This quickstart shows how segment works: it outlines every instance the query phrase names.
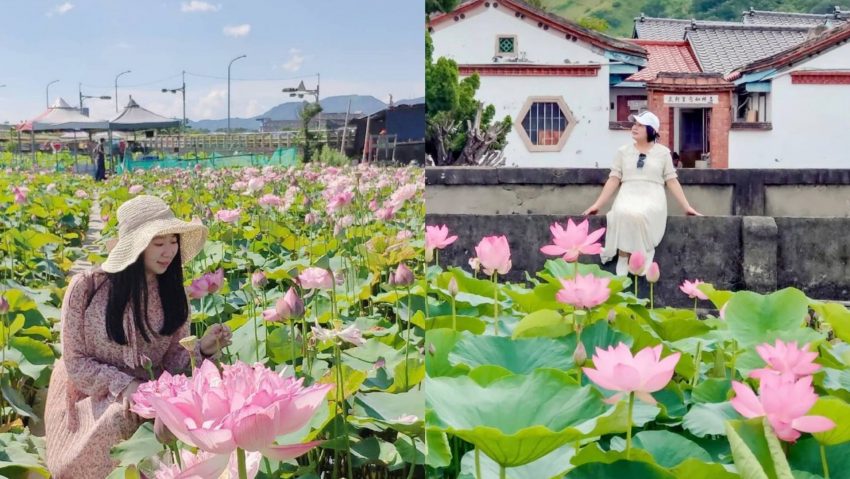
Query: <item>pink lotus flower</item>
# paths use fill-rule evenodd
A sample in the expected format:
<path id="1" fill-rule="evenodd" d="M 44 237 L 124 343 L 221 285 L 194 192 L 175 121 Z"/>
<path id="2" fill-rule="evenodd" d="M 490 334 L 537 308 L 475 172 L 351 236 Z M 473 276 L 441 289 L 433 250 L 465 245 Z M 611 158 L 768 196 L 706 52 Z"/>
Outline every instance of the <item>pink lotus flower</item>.
<path id="1" fill-rule="evenodd" d="M 387 207 L 383 207 L 378 209 L 375 213 L 376 218 L 385 221 L 391 220 L 395 213 L 395 209 L 391 206 Z"/>
<path id="2" fill-rule="evenodd" d="M 751 371 L 749 377 L 762 379 L 767 375 L 780 375 L 793 379 L 814 374 L 821 366 L 813 362 L 818 356 L 817 352 L 809 352 L 809 343 L 798 349 L 796 341 L 787 343 L 777 339 L 774 346 L 766 343 L 756 346 L 756 350 L 768 367 Z"/>
<path id="3" fill-rule="evenodd" d="M 10 308 L 10 305 L 6 298 L 2 296 L 0 296 L 0 315 L 7 314 Z"/>
<path id="4" fill-rule="evenodd" d="M 327 212 L 330 214 L 347 205 L 351 203 L 354 197 L 354 193 L 350 191 L 345 191 L 336 195 L 332 198 L 328 204 L 327 208 Z"/>
<path id="5" fill-rule="evenodd" d="M 210 294 L 214 294 L 216 292 L 222 287 L 224 280 L 224 276 L 223 269 L 219 268 L 216 272 L 212 273 L 208 273 L 207 275 L 208 291 Z"/>
<path id="6" fill-rule="evenodd" d="M 305 308 L 302 300 L 298 295 L 294 288 L 290 287 L 286 294 L 277 301 L 275 307 L 275 311 L 279 318 L 286 320 L 292 318 L 299 318 L 304 315 Z"/>
<path id="7" fill-rule="evenodd" d="M 459 237 L 455 235 L 449 236 L 449 231 L 446 225 L 440 226 L 426 226 L 425 247 L 426 261 L 431 261 L 435 249 L 443 249 L 455 242 Z"/>
<path id="8" fill-rule="evenodd" d="M 75 193 L 75 197 L 80 199 L 84 199 L 88 198 L 88 194 L 83 190 L 82 189 L 78 189 Z"/>
<path id="9" fill-rule="evenodd" d="M 497 272 L 503 275 L 508 273 L 512 265 L 510 257 L 510 248 L 507 240 L 505 236 L 490 236 L 483 238 L 475 248 L 476 256 L 485 274 L 489 276 Z"/>
<path id="10" fill-rule="evenodd" d="M 607 301 L 610 296 L 611 292 L 609 288 L 610 279 L 606 278 L 598 278 L 591 274 L 584 276 L 579 274 L 573 279 L 567 280 L 561 279 L 560 281 L 563 287 L 556 295 L 556 299 L 560 302 L 574 306 L 576 308 L 593 308 Z"/>
<path id="11" fill-rule="evenodd" d="M 213 294 L 219 290 L 223 284 L 224 278 L 223 270 L 220 268 L 214 273 L 206 273 L 199 278 L 195 279 L 188 288 L 188 294 L 193 299 L 199 299 L 204 297 L 209 294 Z"/>
<path id="12" fill-rule="evenodd" d="M 271 194 L 266 194 L 259 199 L 258 202 L 259 205 L 265 208 L 274 207 L 280 207 L 284 204 L 281 198 L 275 195 Z"/>
<path id="13" fill-rule="evenodd" d="M 22 187 L 13 187 L 12 189 L 14 196 L 14 202 L 17 204 L 22 204 L 26 203 L 27 197 L 29 190 L 26 186 Z"/>
<path id="14" fill-rule="evenodd" d="M 605 231 L 605 227 L 588 234 L 588 230 L 589 224 L 587 219 L 577 225 L 569 218 L 566 231 L 558 223 L 554 223 L 549 227 L 553 237 L 553 244 L 544 246 L 540 250 L 543 254 L 554 256 L 561 256 L 566 261 L 571 262 L 575 262 L 581 254 L 599 254 L 602 250 L 602 246 L 597 241 Z"/>
<path id="15" fill-rule="evenodd" d="M 277 322 L 282 319 L 278 313 L 277 314 L 276 308 L 271 308 L 265 310 L 261 313 L 264 321 L 271 322 Z"/>
<path id="16" fill-rule="evenodd" d="M 697 279 L 692 282 L 685 280 L 683 284 L 680 286 L 680 290 L 689 296 L 691 299 L 696 298 L 703 300 L 708 300 L 707 295 L 697 288 L 701 284 L 705 284 L 701 280 Z"/>
<path id="17" fill-rule="evenodd" d="M 221 375 L 214 363 L 205 360 L 192 377 L 189 389 L 172 398 L 164 399 L 153 396 L 149 399 L 156 415 L 180 441 L 208 452 L 229 457 L 238 448 L 249 452 L 258 451 L 270 459 L 286 461 L 302 455 L 317 445 L 320 441 L 289 445 L 277 445 L 274 438 L 297 431 L 307 424 L 333 385 L 329 384 L 318 384 L 305 388 L 302 379 L 284 378 L 259 363 L 252 366 L 239 362 L 232 365 L 223 364 Z"/>
<path id="18" fill-rule="evenodd" d="M 409 230 L 401 230 L 396 234 L 396 239 L 400 241 L 404 241 L 409 239 L 413 237 L 413 233 Z"/>
<path id="19" fill-rule="evenodd" d="M 298 278 L 301 284 L 304 289 L 329 289 L 333 288 L 334 282 L 330 273 L 325 269 L 314 267 L 308 267 L 299 274 Z"/>
<path id="20" fill-rule="evenodd" d="M 758 398 L 748 386 L 736 381 L 731 382 L 736 395 L 731 401 L 732 406 L 744 417 L 751 418 L 766 416 L 779 439 L 793 443 L 801 436 L 801 432 L 821 432 L 834 428 L 836 424 L 828 418 L 821 416 L 809 416 L 805 415 L 814 405 L 818 398 L 812 386 L 812 376 L 805 376 L 796 380 L 783 378 L 779 375 L 768 374 L 761 378 Z"/>
<path id="21" fill-rule="evenodd" d="M 314 225 L 319 223 L 319 219 L 317 215 L 315 213 L 311 212 L 305 215 L 305 219 L 304 220 L 306 225 Z"/>
<path id="22" fill-rule="evenodd" d="M 154 396 L 163 399 L 171 398 L 189 389 L 189 379 L 183 374 L 172 376 L 168 371 L 164 371 L 160 377 L 156 380 L 147 382 L 140 385 L 131 397 L 132 401 L 131 411 L 143 418 L 150 419 L 154 419 L 156 415 L 154 410 L 150 402 L 150 398 Z"/>
<path id="23" fill-rule="evenodd" d="M 253 178 L 249 180 L 246 193 L 254 193 L 258 191 L 262 190 L 265 185 L 265 181 L 261 178 Z"/>
<path id="24" fill-rule="evenodd" d="M 412 271 L 403 263 L 399 263 L 395 272 L 390 274 L 389 284 L 395 286 L 407 286 L 413 283 L 414 279 L 414 275 Z"/>
<path id="25" fill-rule="evenodd" d="M 263 271 L 259 271 L 252 274 L 251 279 L 251 283 L 254 288 L 259 289 L 265 286 L 268 282 L 266 276 Z"/>
<path id="26" fill-rule="evenodd" d="M 313 333 L 315 338 L 320 341 L 333 341 L 337 339 L 348 342 L 356 346 L 360 346 L 365 344 L 361 331 L 352 325 L 344 329 L 327 329 L 315 326 L 310 327 Z"/>
<path id="27" fill-rule="evenodd" d="M 399 205 L 412 198 L 415 196 L 418 187 L 414 184 L 406 184 L 394 192 L 391 196 L 392 201 L 396 204 Z"/>
<path id="28" fill-rule="evenodd" d="M 134 185 L 129 188 L 128 192 L 132 195 L 136 195 L 141 192 L 142 192 L 144 188 L 143 187 L 142 185 Z"/>
<path id="29" fill-rule="evenodd" d="M 628 263 L 628 267 L 629 271 L 632 275 L 639 276 L 643 274 L 645 266 L 645 257 L 644 253 L 640 251 L 636 251 L 630 255 Z"/>
<path id="30" fill-rule="evenodd" d="M 45 191 L 49 194 L 56 194 L 57 192 L 57 188 L 55 184 L 56 183 L 51 183 L 49 184 L 48 184 Z"/>
<path id="31" fill-rule="evenodd" d="M 180 450 L 183 471 L 178 465 L 168 465 L 163 463 L 155 473 L 154 479 L 194 479 L 203 478 L 234 479 L 239 478 L 237 457 L 235 452 L 230 455 L 216 455 L 202 450 L 196 455 L 184 449 Z M 246 453 L 246 470 L 248 479 L 255 478 L 259 470 L 262 459 L 262 454 L 258 452 Z"/>
<path id="32" fill-rule="evenodd" d="M 660 269 L 657 262 L 653 262 L 649 267 L 646 272 L 646 279 L 651 283 L 656 283 L 660 278 Z"/>
<path id="33" fill-rule="evenodd" d="M 236 222 L 239 218 L 241 214 L 241 208 L 238 208 L 234 210 L 227 210 L 223 209 L 216 212 L 214 217 L 218 220 L 228 224 Z"/>
<path id="34" fill-rule="evenodd" d="M 595 369 L 586 367 L 582 368 L 585 374 L 596 384 L 605 389 L 619 392 L 605 401 L 611 404 L 616 403 L 624 393 L 630 393 L 634 392 L 636 397 L 650 404 L 656 404 L 656 400 L 649 394 L 664 388 L 672 378 L 674 369 L 680 358 L 680 353 L 676 352 L 661 360 L 662 346 L 646 347 L 633 356 L 628 347 L 622 341 L 616 348 L 609 346 L 607 350 L 596 347 L 596 353 L 592 358 Z"/>

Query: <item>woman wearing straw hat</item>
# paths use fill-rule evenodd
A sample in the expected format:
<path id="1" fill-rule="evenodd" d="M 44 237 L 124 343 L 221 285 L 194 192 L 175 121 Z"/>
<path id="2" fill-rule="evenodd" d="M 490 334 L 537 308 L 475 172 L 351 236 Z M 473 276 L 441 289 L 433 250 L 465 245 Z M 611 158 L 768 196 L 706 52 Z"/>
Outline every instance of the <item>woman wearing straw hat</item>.
<path id="1" fill-rule="evenodd" d="M 607 216 L 605 245 L 600 257 L 604 264 L 619 256 L 615 274 L 624 276 L 628 274 L 628 259 L 630 254 L 640 251 L 646 258 L 646 268 L 652 263 L 656 247 L 660 242 L 666 229 L 667 209 L 666 186 L 687 214 L 701 216 L 689 203 L 677 178 L 670 150 L 666 147 L 656 142 L 660 125 L 658 117 L 649 110 L 629 117 L 633 122 L 631 130 L 632 142 L 619 148 L 616 154 L 609 178 L 595 203 L 586 210 L 582 215 L 595 214 L 617 192 L 616 198 Z"/>
<path id="2" fill-rule="evenodd" d="M 131 396 L 138 386 L 150 377 L 144 366 L 152 366 L 155 376 L 166 370 L 174 374 L 184 371 L 190 363 L 189 352 L 178 342 L 189 335 L 189 305 L 183 283 L 183 265 L 198 254 L 207 239 L 207 228 L 198 222 L 185 222 L 177 219 L 164 200 L 151 196 L 141 195 L 126 202 L 118 208 L 118 241 L 101 267 L 75 275 L 67 288 L 61 310 L 61 332 L 62 358 L 55 363 L 49 386 L 45 417 L 47 465 L 55 479 L 103 479 L 116 467 L 109 455 L 110 448 L 134 433 L 140 423 L 139 418 L 129 411 Z M 230 343 L 231 333 L 224 325 L 213 325 L 196 344 L 194 352 L 198 359 L 214 356 Z"/>

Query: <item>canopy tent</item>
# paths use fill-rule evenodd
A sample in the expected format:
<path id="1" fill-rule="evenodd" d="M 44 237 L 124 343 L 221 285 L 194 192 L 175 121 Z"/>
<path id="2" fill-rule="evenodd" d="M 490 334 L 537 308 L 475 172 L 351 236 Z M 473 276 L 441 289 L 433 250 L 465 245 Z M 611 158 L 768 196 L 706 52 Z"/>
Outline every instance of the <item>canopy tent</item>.
<path id="1" fill-rule="evenodd" d="M 140 106 L 130 97 L 128 104 L 121 113 L 109 122 L 109 126 L 111 130 L 127 131 L 150 130 L 154 129 L 175 128 L 180 126 L 181 121 L 178 119 L 170 119 L 152 112 Z"/>
<path id="2" fill-rule="evenodd" d="M 17 127 L 18 133 L 26 131 L 31 133 L 33 165 L 35 169 L 36 163 L 35 132 L 60 131 L 95 131 L 108 129 L 108 122 L 91 118 L 85 115 L 78 109 L 72 107 L 60 96 L 47 110 L 34 118 L 21 124 Z M 76 165 L 76 148 L 74 154 L 74 160 Z M 59 165 L 57 158 L 57 170 Z"/>
<path id="3" fill-rule="evenodd" d="M 58 98 L 47 111 L 28 121 L 22 124 L 18 128 L 19 131 L 57 131 L 80 130 L 88 131 L 95 130 L 108 130 L 108 122 L 101 120 L 92 119 L 82 114 L 79 109 L 72 108 L 63 98 Z"/>

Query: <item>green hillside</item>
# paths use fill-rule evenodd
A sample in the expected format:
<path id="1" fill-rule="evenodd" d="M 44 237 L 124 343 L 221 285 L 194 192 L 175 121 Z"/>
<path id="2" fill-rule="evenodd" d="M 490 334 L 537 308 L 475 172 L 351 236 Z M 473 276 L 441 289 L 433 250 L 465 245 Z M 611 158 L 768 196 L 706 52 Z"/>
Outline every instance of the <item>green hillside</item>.
<path id="1" fill-rule="evenodd" d="M 591 27 L 600 26 L 605 33 L 622 37 L 631 37 L 634 19 L 642 12 L 651 17 L 694 18 L 708 20 L 725 20 L 740 21 L 742 12 L 752 7 L 758 10 L 768 10 L 807 13 L 831 13 L 836 0 L 539 0 L 540 4 L 549 11 Z M 607 25 L 607 30 L 604 24 L 600 25 L 599 20 L 604 20 Z"/>

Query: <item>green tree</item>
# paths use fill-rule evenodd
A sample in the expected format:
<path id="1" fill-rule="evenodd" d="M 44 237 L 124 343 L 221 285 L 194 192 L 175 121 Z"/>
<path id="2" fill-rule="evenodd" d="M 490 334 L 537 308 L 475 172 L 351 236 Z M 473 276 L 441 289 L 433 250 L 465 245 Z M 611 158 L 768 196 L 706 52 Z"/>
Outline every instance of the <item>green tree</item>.
<path id="1" fill-rule="evenodd" d="M 317 141 L 317 136 L 315 132 L 311 132 L 309 128 L 310 122 L 323 110 L 319 103 L 309 103 L 304 105 L 303 109 L 299 112 L 299 116 L 302 122 L 302 130 L 304 135 L 303 156 L 304 163 L 308 163 L 311 161 L 313 152 L 315 150 Z"/>
<path id="2" fill-rule="evenodd" d="M 430 34 L 426 33 L 426 113 L 428 126 L 426 148 L 439 164 L 453 162 L 467 143 L 469 123 L 474 121 L 480 104 L 474 95 L 480 86 L 480 78 L 476 73 L 460 81 L 457 64 L 453 60 L 442 57 L 433 62 L 433 44 Z M 493 126 L 501 129 L 496 142 L 492 144 L 492 149 L 503 148 L 511 123 L 510 117 L 506 117 L 497 125 L 492 124 L 496 111 L 493 105 L 483 106 L 480 129 L 485 130 Z M 449 158 L 442 158 L 443 149 Z"/>
<path id="3" fill-rule="evenodd" d="M 585 28 L 602 32 L 606 32 L 609 28 L 609 24 L 605 20 L 591 16 L 583 17 L 578 21 L 579 25 Z"/>
<path id="4" fill-rule="evenodd" d="M 426 14 L 429 14 L 437 12 L 443 12 L 445 13 L 450 12 L 455 9 L 460 2 L 460 0 L 426 0 L 425 5 L 426 10 Z"/>

